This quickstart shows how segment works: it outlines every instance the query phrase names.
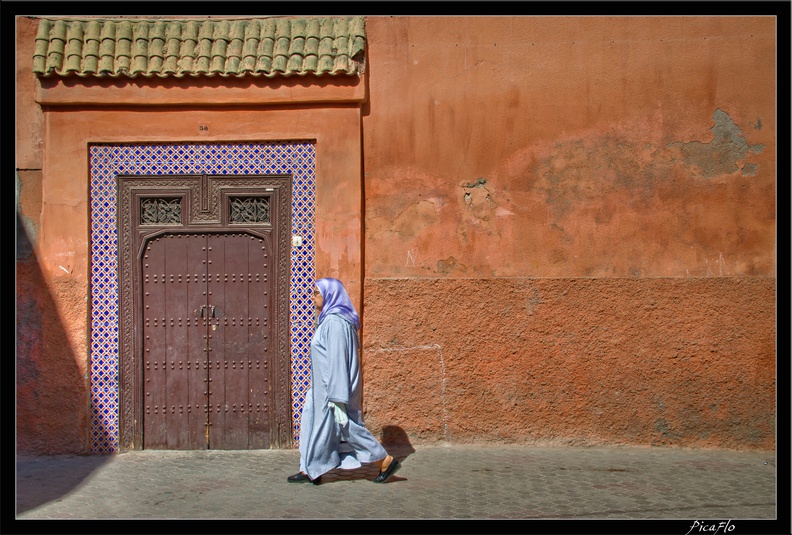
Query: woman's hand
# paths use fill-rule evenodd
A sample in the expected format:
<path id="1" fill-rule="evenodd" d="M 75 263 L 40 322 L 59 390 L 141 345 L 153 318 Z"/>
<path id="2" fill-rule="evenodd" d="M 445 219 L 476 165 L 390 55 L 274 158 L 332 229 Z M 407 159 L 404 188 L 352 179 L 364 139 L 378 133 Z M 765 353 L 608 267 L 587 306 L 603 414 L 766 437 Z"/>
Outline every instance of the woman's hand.
<path id="1" fill-rule="evenodd" d="M 348 417 L 344 403 L 339 403 L 330 401 L 328 405 L 333 412 L 335 422 L 342 426 L 348 424 Z"/>

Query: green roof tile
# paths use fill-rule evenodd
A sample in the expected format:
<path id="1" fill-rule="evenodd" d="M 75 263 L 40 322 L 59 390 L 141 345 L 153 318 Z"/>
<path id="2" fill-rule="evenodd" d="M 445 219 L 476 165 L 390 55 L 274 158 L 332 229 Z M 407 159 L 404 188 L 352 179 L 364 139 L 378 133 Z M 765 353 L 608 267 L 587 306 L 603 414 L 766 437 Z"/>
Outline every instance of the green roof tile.
<path id="1" fill-rule="evenodd" d="M 362 17 L 282 18 L 266 18 L 225 20 L 221 19 L 192 20 L 100 19 L 81 20 L 75 19 L 45 18 L 40 20 L 33 59 L 33 72 L 41 76 L 124 77 L 244 76 L 339 75 L 360 75 L 365 70 L 365 24 Z"/>

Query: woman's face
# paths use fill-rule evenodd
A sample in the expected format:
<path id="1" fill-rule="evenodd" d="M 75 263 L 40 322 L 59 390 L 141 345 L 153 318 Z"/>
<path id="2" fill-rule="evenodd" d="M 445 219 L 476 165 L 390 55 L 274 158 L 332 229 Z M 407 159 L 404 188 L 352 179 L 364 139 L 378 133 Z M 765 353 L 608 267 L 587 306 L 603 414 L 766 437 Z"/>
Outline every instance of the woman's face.
<path id="1" fill-rule="evenodd" d="M 319 289 L 315 287 L 314 289 L 313 298 L 316 309 L 320 312 L 323 307 L 324 301 L 324 299 Z"/>

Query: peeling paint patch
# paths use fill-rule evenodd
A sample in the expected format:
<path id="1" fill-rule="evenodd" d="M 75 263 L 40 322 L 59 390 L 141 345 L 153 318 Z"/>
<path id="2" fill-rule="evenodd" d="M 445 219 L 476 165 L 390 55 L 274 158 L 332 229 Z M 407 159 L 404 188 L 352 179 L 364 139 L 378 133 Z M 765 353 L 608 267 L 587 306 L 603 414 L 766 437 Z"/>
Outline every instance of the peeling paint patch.
<path id="1" fill-rule="evenodd" d="M 464 188 L 469 189 L 477 187 L 484 187 L 488 181 L 480 176 L 475 183 L 468 183 L 463 186 Z"/>
<path id="2" fill-rule="evenodd" d="M 468 183 L 461 185 L 464 191 L 463 200 L 465 206 L 472 211 L 475 216 L 481 219 L 486 219 L 490 216 L 491 211 L 496 205 L 492 197 L 492 192 L 486 186 L 487 180 L 483 178 L 479 178 L 475 183 Z"/>
<path id="3" fill-rule="evenodd" d="M 444 274 L 448 274 L 459 271 L 464 272 L 467 270 L 467 266 L 458 262 L 455 257 L 451 256 L 449 258 L 442 260 L 438 261 L 437 266 L 440 273 Z"/>
<path id="4" fill-rule="evenodd" d="M 728 114 L 717 108 L 713 114 L 714 125 L 711 130 L 715 137 L 708 143 L 694 142 L 685 143 L 681 142 L 670 143 L 667 147 L 679 147 L 686 162 L 699 168 L 705 178 L 710 178 L 725 174 L 729 174 L 742 170 L 744 175 L 751 176 L 756 173 L 757 168 L 756 164 L 747 164 L 753 166 L 746 170 L 739 164 L 750 152 L 759 154 L 765 147 L 761 144 L 749 145 L 746 140 L 741 129 L 736 125 Z"/>
<path id="5" fill-rule="evenodd" d="M 755 176 L 758 168 L 758 165 L 752 163 L 748 163 L 742 166 L 742 175 L 747 176 Z"/>

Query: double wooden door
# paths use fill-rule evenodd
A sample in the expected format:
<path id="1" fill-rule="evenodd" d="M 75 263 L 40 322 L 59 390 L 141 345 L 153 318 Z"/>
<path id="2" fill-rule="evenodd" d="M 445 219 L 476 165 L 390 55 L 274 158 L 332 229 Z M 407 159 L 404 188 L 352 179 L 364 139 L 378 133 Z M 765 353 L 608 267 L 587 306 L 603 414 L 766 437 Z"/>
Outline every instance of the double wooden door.
<path id="1" fill-rule="evenodd" d="M 144 448 L 189 449 L 255 449 L 269 447 L 270 317 L 271 309 L 269 238 L 242 234 L 166 234 L 148 242 L 143 258 L 142 275 L 144 418 Z"/>
<path id="2" fill-rule="evenodd" d="M 120 417 L 119 444 L 121 449 L 243 449 L 290 448 L 292 443 L 289 326 L 291 177 L 282 175 L 233 176 L 221 175 L 148 176 L 118 176 L 119 304 L 119 349 Z"/>

